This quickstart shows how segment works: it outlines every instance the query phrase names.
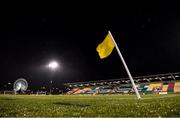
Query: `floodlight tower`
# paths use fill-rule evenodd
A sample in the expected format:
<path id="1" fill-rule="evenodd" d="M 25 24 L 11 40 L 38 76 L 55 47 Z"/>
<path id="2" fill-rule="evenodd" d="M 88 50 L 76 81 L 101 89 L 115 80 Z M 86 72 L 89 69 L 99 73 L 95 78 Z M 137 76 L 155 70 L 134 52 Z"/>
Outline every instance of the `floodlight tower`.
<path id="1" fill-rule="evenodd" d="M 56 61 L 53 61 L 49 62 L 49 64 L 47 66 L 53 73 L 59 66 L 58 62 Z M 50 81 L 50 96 L 52 91 L 52 89 L 51 91 L 52 83 L 52 78 Z"/>

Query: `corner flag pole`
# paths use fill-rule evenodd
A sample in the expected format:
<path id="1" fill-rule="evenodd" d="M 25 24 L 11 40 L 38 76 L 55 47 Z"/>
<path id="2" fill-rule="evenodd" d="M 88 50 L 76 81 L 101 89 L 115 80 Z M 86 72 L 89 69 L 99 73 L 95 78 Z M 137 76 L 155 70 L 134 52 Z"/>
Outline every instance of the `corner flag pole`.
<path id="1" fill-rule="evenodd" d="M 110 35 L 112 39 L 118 53 L 124 66 L 129 77 L 131 82 L 136 94 L 137 98 L 140 99 L 141 98 L 138 91 L 136 87 L 133 79 L 129 70 L 123 57 L 114 39 L 110 31 L 107 32 L 110 34 Z"/>

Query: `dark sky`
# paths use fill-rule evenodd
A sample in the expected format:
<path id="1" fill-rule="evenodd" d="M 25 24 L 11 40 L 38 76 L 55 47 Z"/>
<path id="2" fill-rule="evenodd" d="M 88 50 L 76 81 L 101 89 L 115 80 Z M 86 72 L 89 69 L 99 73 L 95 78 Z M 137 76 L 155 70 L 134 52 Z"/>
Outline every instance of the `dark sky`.
<path id="1" fill-rule="evenodd" d="M 11 15 L 0 16 L 0 51 L 1 55 L 0 62 L 0 72 L 1 86 L 9 82 L 13 82 L 20 77 L 26 78 L 31 87 L 46 86 L 51 78 L 54 82 L 55 86 L 60 86 L 65 82 L 73 82 L 109 79 L 114 79 L 123 77 L 127 77 L 125 70 L 115 48 L 112 53 L 108 58 L 101 60 L 96 52 L 96 48 L 99 43 L 102 42 L 107 34 L 108 30 L 110 30 L 114 37 L 131 72 L 132 76 L 137 76 L 153 74 L 180 72 L 180 8 L 178 3 L 158 3 L 142 2 L 140 3 L 123 3 L 113 6 L 103 6 L 99 7 L 98 5 L 92 6 L 85 6 L 68 8 L 63 10 L 59 9 L 55 15 L 40 15 L 25 15 L 23 16 Z M 60 69 L 53 73 L 45 67 L 50 60 L 57 60 L 60 64 Z"/>

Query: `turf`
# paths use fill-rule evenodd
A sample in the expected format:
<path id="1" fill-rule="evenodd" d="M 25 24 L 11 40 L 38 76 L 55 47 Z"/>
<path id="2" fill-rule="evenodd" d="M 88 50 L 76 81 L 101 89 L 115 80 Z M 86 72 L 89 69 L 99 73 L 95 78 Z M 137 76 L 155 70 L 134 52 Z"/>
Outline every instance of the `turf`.
<path id="1" fill-rule="evenodd" d="M 180 94 L 172 94 L 170 95 L 142 95 L 142 99 L 138 100 L 135 95 L 94 95 L 96 96 L 88 95 L 70 96 L 66 95 L 54 96 L 50 96 L 16 95 L 0 95 L 0 116 L 3 117 L 7 116 L 10 117 L 57 117 L 55 116 L 62 117 L 119 117 L 117 116 L 126 117 L 134 117 L 132 116 L 141 117 L 180 117 Z"/>

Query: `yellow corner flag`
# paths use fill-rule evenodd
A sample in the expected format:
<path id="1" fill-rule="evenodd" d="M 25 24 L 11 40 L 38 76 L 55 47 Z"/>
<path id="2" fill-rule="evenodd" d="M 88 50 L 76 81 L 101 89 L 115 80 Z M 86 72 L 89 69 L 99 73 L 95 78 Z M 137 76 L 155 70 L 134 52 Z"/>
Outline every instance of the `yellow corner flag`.
<path id="1" fill-rule="evenodd" d="M 96 51 L 98 52 L 101 59 L 105 58 L 109 56 L 113 50 L 115 46 L 112 39 L 110 34 L 108 32 L 108 34 L 102 43 L 101 43 L 97 46 Z"/>

